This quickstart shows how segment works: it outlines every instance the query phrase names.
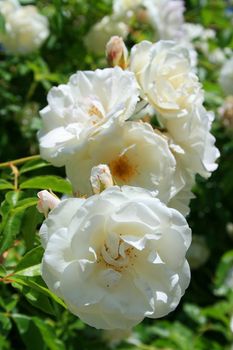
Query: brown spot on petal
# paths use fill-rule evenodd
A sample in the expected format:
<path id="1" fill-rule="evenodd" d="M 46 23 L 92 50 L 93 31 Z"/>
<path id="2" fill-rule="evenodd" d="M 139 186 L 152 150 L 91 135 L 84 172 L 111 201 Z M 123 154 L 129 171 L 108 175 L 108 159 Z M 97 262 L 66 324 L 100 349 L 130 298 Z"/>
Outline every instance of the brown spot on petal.
<path id="1" fill-rule="evenodd" d="M 137 167 L 136 165 L 131 163 L 129 159 L 126 155 L 121 155 L 109 163 L 109 167 L 111 171 L 113 178 L 115 178 L 123 182 L 124 182 L 128 183 L 137 173 Z"/>

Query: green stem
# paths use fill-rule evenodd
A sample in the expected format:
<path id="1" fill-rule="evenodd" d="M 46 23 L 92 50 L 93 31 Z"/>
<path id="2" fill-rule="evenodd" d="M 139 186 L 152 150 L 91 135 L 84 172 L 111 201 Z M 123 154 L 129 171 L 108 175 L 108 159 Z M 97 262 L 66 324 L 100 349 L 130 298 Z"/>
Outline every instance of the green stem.
<path id="1" fill-rule="evenodd" d="M 28 161 L 32 160 L 36 160 L 41 158 L 40 155 L 32 155 L 34 156 L 30 156 L 22 158 L 21 158 L 14 160 L 2 163 L 0 163 L 0 168 L 7 167 L 11 167 L 9 166 L 21 164 Z"/>

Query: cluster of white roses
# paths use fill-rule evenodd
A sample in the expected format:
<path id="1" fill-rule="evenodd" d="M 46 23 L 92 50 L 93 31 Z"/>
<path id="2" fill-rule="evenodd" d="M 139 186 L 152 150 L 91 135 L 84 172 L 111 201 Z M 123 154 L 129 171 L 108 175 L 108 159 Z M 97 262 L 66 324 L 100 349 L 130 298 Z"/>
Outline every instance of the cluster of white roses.
<path id="1" fill-rule="evenodd" d="M 155 44 L 145 41 L 133 47 L 129 59 L 127 50 L 121 38 L 113 37 L 107 45 L 108 62 L 116 67 L 89 71 L 79 71 L 70 78 L 68 83 L 51 89 L 48 95 L 48 105 L 41 112 L 43 127 L 39 134 L 41 156 L 56 166 L 65 166 L 67 176 L 73 187 L 75 197 L 61 201 L 49 194 L 40 194 L 40 210 L 46 212 L 53 208 L 42 226 L 40 233 L 45 252 L 42 264 L 42 276 L 50 289 L 65 301 L 71 311 L 87 323 L 97 328 L 110 329 L 128 329 L 138 323 L 145 317 L 156 318 L 164 316 L 176 307 L 189 283 L 190 273 L 185 255 L 191 241 L 191 232 L 184 216 L 188 213 L 189 203 L 196 174 L 207 177 L 217 168 L 215 161 L 219 155 L 210 132 L 213 115 L 203 107 L 203 92 L 197 77 L 192 71 L 187 50 L 183 47 L 170 41 L 160 41 Z M 147 110 L 157 116 L 158 127 L 153 130 Z"/>
<path id="2" fill-rule="evenodd" d="M 88 48 L 93 52 L 102 54 L 105 46 L 110 37 L 114 35 L 119 35 L 125 39 L 130 32 L 131 24 L 133 22 L 144 24 L 148 24 L 151 28 L 154 34 L 154 41 L 162 39 L 169 40 L 179 40 L 184 37 L 184 30 L 183 26 L 184 22 L 183 14 L 184 10 L 184 5 L 183 0 L 113 0 L 113 11 L 111 15 L 105 17 L 93 26 L 87 35 L 85 41 Z"/>
<path id="3" fill-rule="evenodd" d="M 47 38 L 49 34 L 49 30 L 47 17 L 40 14 L 35 6 L 30 5 L 26 6 L 21 6 L 18 0 L 0 0 L 0 13 L 4 18 L 5 23 L 5 27 L 4 32 L 0 32 L 0 43 L 4 46 L 6 50 L 12 53 L 21 54 L 26 54 L 34 51 L 42 45 L 42 44 Z"/>

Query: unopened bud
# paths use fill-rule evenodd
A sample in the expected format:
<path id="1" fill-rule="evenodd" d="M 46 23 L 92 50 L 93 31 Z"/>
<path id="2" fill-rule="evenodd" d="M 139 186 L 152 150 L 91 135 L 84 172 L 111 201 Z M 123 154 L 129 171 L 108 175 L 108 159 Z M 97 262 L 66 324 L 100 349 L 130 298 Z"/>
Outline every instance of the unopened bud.
<path id="1" fill-rule="evenodd" d="M 91 176 L 90 178 L 91 184 L 93 191 L 94 194 L 97 194 L 101 192 L 105 189 L 109 187 L 113 186 L 113 181 L 112 176 L 110 170 L 108 166 L 104 164 L 100 164 L 100 165 L 93 167 L 91 171 Z"/>
<path id="2" fill-rule="evenodd" d="M 128 65 L 128 51 L 122 38 L 118 36 L 112 36 L 110 40 L 108 42 L 106 46 L 106 54 L 108 62 L 108 64 L 112 67 L 116 66 L 120 66 L 122 69 L 126 69 Z"/>
<path id="3" fill-rule="evenodd" d="M 49 210 L 51 210 L 55 208 L 60 202 L 60 200 L 55 194 L 51 193 L 46 190 L 44 190 L 39 192 L 38 191 L 37 195 L 39 199 L 38 203 L 37 208 L 40 213 L 42 213 L 47 217 Z"/>

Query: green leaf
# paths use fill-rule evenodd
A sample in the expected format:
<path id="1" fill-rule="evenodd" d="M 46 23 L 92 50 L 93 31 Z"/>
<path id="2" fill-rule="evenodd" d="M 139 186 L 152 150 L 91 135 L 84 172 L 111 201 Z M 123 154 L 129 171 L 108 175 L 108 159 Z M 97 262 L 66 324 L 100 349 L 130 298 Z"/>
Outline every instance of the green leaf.
<path id="1" fill-rule="evenodd" d="M 33 207 L 29 207 L 25 212 L 25 214 L 22 221 L 22 226 L 21 228 L 25 242 L 26 248 L 28 250 L 32 249 L 35 241 L 36 235 L 36 231 L 38 224 L 42 222 L 43 218 L 44 218 L 42 214 L 38 212 L 37 208 L 35 206 Z"/>
<path id="2" fill-rule="evenodd" d="M 31 277 L 29 277 L 18 275 L 13 275 L 15 276 L 11 278 L 12 280 L 13 285 L 15 285 L 15 283 L 23 286 L 27 286 L 32 288 L 51 298 L 56 302 L 62 306 L 66 309 L 67 308 L 64 302 L 47 288 L 45 287 L 40 283 L 39 282 L 38 277 L 36 281 Z"/>
<path id="3" fill-rule="evenodd" d="M 202 309 L 203 314 L 209 317 L 223 322 L 227 326 L 229 322 L 229 320 L 227 316 L 228 313 L 232 307 L 230 309 L 230 303 L 223 301 L 222 301 L 215 304 L 205 308 Z"/>
<path id="4" fill-rule="evenodd" d="M 44 341 L 48 348 L 52 350 L 65 350 L 65 348 L 62 342 L 54 337 L 54 331 L 52 327 L 47 323 L 46 323 L 42 320 L 36 317 L 33 317 L 33 321 L 40 331 Z"/>
<path id="5" fill-rule="evenodd" d="M 4 266 L 2 265 L 0 265 L 0 277 L 4 277 L 7 273 L 7 272 Z"/>
<path id="6" fill-rule="evenodd" d="M 2 236 L 0 240 L 0 254 L 1 254 L 9 248 L 12 244 L 16 236 L 19 232 L 20 230 L 21 222 L 24 212 L 22 211 L 14 211 L 9 217 L 4 228 Z"/>
<path id="7" fill-rule="evenodd" d="M 25 254 L 18 264 L 16 268 L 15 273 L 26 269 L 33 266 L 40 264 L 43 256 L 44 250 L 41 246 L 38 246 L 27 253 Z"/>
<path id="8" fill-rule="evenodd" d="M 28 162 L 25 163 L 20 169 L 20 174 L 24 174 L 24 173 L 28 172 L 41 168 L 51 166 L 51 164 L 41 159 L 37 159 L 39 160 L 32 160 Z"/>
<path id="9" fill-rule="evenodd" d="M 1 312 L 0 313 L 0 320 L 1 330 L 4 331 L 9 331 L 11 328 L 12 327 L 11 322 L 9 316 L 9 314 Z"/>
<path id="10" fill-rule="evenodd" d="M 205 324 L 207 320 L 206 321 L 206 317 L 202 314 L 201 310 L 197 305 L 191 304 L 185 304 L 184 306 L 184 310 L 187 315 L 195 322 L 201 325 Z"/>
<path id="11" fill-rule="evenodd" d="M 7 311 L 7 313 L 10 313 L 16 306 L 19 300 L 19 296 L 16 294 L 12 295 L 11 293 L 7 299 L 6 297 L 2 298 L 0 296 L 0 304 L 3 308 L 3 309 Z"/>
<path id="12" fill-rule="evenodd" d="M 16 273 L 16 275 L 29 276 L 27 277 L 40 276 L 41 274 L 41 264 L 36 264 L 38 265 L 31 266 L 21 270 Z"/>
<path id="13" fill-rule="evenodd" d="M 5 180 L 1 179 L 0 180 L 0 190 L 10 189 L 14 189 L 14 188 L 13 184 Z"/>
<path id="14" fill-rule="evenodd" d="M 26 287 L 24 287 L 22 291 L 23 295 L 26 297 L 30 304 L 46 313 L 51 314 L 49 315 L 54 315 L 54 309 L 51 305 L 51 302 L 49 298 L 43 294 L 35 290 L 29 289 Z"/>
<path id="15" fill-rule="evenodd" d="M 223 255 L 217 268 L 216 275 L 214 283 L 215 289 L 215 294 L 218 295 L 225 295 L 230 291 L 232 290 L 233 272 L 233 250 L 229 251 Z"/>
<path id="16" fill-rule="evenodd" d="M 18 191 L 11 191 L 7 193 L 5 197 L 7 202 L 10 206 L 15 207 L 21 195 L 22 194 Z"/>
<path id="17" fill-rule="evenodd" d="M 46 349 L 53 350 L 65 350 L 64 344 L 58 339 L 56 337 L 54 328 L 47 322 L 36 317 L 29 317 L 25 315 L 14 313 L 12 317 L 16 324 L 19 332 L 28 350 L 42 350 Z"/>
<path id="18" fill-rule="evenodd" d="M 12 317 L 15 323 L 23 341 L 26 346 L 26 349 L 31 350 L 45 350 L 45 346 L 44 341 L 39 330 L 38 329 L 35 325 L 31 317 L 24 315 L 14 313 L 16 314 L 12 314 Z"/>
<path id="19" fill-rule="evenodd" d="M 11 350 L 11 346 L 10 345 L 9 340 L 7 340 L 5 336 L 1 334 L 0 335 L 0 349 L 3 350 Z"/>
<path id="20" fill-rule="evenodd" d="M 8 201 L 12 204 L 14 204 L 15 208 L 11 209 L 10 210 L 8 214 L 4 219 L 3 224 L 1 228 L 2 232 L 2 236 L 0 240 L 0 254 L 1 254 L 10 247 L 14 240 L 16 236 L 20 231 L 22 219 L 25 211 L 28 208 L 37 204 L 38 201 L 34 197 L 21 200 L 21 201 L 17 202 L 15 196 L 11 195 L 8 199 Z M 7 197 L 9 193 L 5 196 Z"/>
<path id="21" fill-rule="evenodd" d="M 40 176 L 24 181 L 20 186 L 21 189 L 40 189 L 51 190 L 55 192 L 59 192 L 67 194 L 72 194 L 72 188 L 70 182 L 58 176 L 55 176 L 49 175 L 47 176 Z"/>

